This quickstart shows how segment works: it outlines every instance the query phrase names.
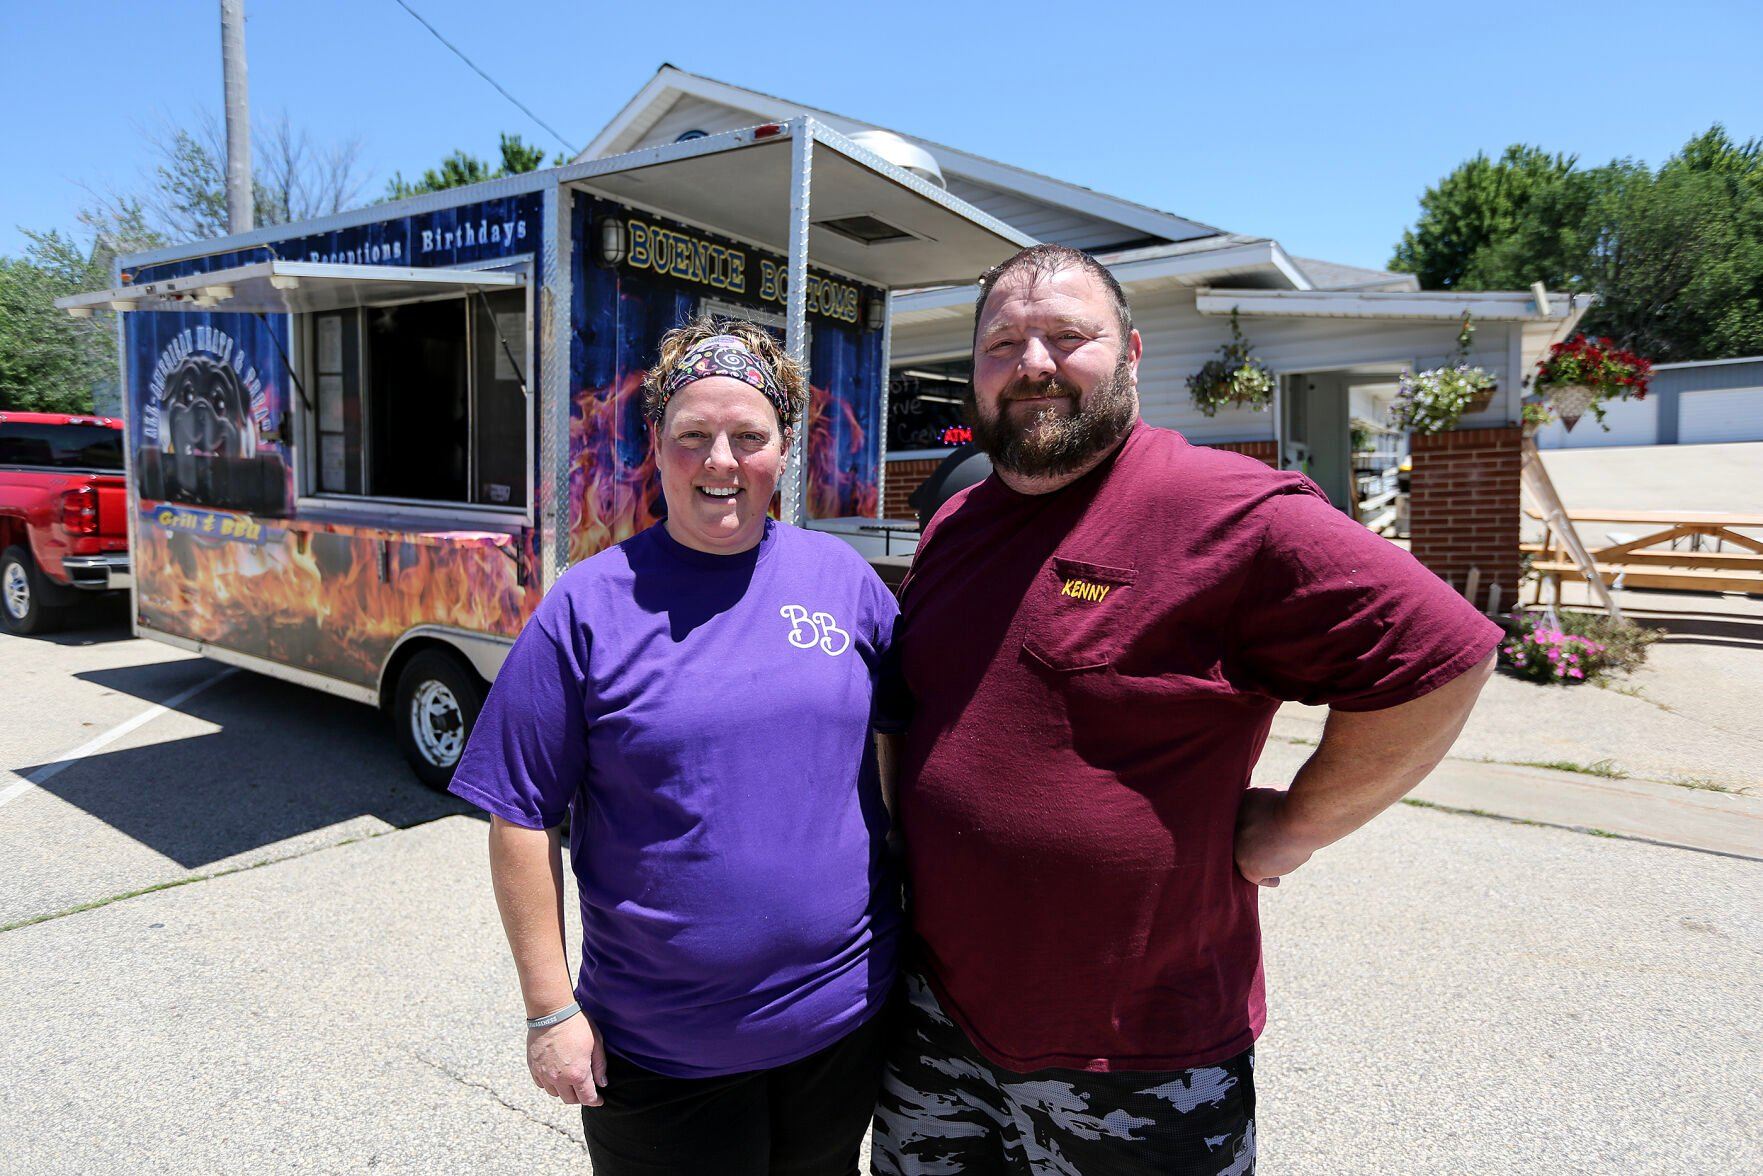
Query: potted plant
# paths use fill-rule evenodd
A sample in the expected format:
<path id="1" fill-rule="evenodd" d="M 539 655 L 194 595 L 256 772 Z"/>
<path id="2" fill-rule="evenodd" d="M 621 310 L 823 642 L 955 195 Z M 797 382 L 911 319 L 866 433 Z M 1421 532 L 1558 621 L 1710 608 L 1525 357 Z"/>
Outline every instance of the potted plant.
<path id="1" fill-rule="evenodd" d="M 1418 373 L 1404 372 L 1399 380 L 1398 393 L 1390 409 L 1391 420 L 1396 427 L 1424 434 L 1433 434 L 1453 429 L 1464 415 L 1481 411 L 1489 406 L 1497 389 L 1496 378 L 1480 367 L 1470 364 L 1469 357 L 1474 328 L 1466 312 L 1457 339 L 1458 347 L 1455 356 L 1445 365 Z"/>
<path id="2" fill-rule="evenodd" d="M 1400 378 L 1397 395 L 1391 406 L 1391 419 L 1396 427 L 1424 434 L 1433 434 L 1453 429 L 1464 414 L 1488 406 L 1497 384 L 1490 374 L 1479 368 L 1464 364 L 1432 369 L 1418 373 L 1404 372 Z"/>
<path id="3" fill-rule="evenodd" d="M 1609 338 L 1578 336 L 1552 346 L 1548 355 L 1540 362 L 1532 385 L 1544 398 L 1569 431 L 1588 410 L 1603 426 L 1606 402 L 1615 399 L 1644 399 L 1652 372 L 1650 361 L 1616 345 Z"/>
<path id="4" fill-rule="evenodd" d="M 1530 437 L 1553 421 L 1553 415 L 1548 405 L 1539 400 L 1528 399 L 1521 405 L 1521 419 L 1524 436 Z"/>
<path id="5" fill-rule="evenodd" d="M 1206 362 L 1187 382 L 1195 406 L 1207 417 L 1213 417 L 1221 407 L 1240 406 L 1259 411 L 1271 405 L 1275 388 L 1275 376 L 1265 365 L 1251 356 L 1251 347 L 1240 331 L 1237 309 L 1233 308 L 1230 318 L 1232 340 L 1220 346 L 1220 357 Z"/>

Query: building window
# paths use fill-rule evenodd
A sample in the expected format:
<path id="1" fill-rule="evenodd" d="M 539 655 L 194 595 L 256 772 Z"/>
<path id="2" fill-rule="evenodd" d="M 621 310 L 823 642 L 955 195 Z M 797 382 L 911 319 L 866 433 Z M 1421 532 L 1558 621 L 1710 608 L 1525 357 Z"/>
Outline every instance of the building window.
<path id="1" fill-rule="evenodd" d="M 894 369 L 890 377 L 888 416 L 888 449 L 890 453 L 915 450 L 952 448 L 970 439 L 963 403 L 971 378 L 971 360 L 964 358 L 952 361 L 913 364 Z"/>
<path id="2" fill-rule="evenodd" d="M 528 445 L 529 397 L 522 388 L 527 360 L 526 291 L 498 290 L 439 300 L 354 308 L 308 315 L 308 396 L 313 399 L 307 484 L 319 495 L 481 506 L 523 511 L 528 504 Z"/>

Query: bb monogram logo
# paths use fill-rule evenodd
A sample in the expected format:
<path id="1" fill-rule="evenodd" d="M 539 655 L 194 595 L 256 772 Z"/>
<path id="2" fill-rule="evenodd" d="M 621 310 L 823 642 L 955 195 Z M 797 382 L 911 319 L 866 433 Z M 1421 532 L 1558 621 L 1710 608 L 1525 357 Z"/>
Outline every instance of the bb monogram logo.
<path id="1" fill-rule="evenodd" d="M 1064 580 L 1061 595 L 1097 603 L 1103 602 L 1114 586 L 1074 578 Z"/>
<path id="2" fill-rule="evenodd" d="M 788 638 L 791 645 L 800 649 L 818 648 L 830 656 L 839 656 L 851 646 L 851 634 L 837 626 L 833 616 L 824 612 L 811 612 L 801 605 L 785 604 L 780 608 L 780 615 L 792 623 Z"/>

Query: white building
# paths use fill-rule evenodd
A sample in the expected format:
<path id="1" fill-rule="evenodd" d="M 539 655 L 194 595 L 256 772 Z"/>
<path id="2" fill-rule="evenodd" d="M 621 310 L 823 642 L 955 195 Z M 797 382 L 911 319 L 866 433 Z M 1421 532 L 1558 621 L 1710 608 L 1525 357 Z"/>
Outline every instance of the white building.
<path id="1" fill-rule="evenodd" d="M 1039 239 L 1083 248 L 1109 266 L 1128 294 L 1144 344 L 1139 393 L 1145 420 L 1181 431 L 1197 443 L 1224 444 L 1310 472 L 1337 503 L 1356 502 L 1349 445 L 1350 418 L 1381 419 L 1400 370 L 1441 365 L 1454 354 L 1462 315 L 1469 311 L 1477 328 L 1472 359 L 1499 379 L 1499 391 L 1488 409 L 1462 422 L 1466 429 L 1517 422 L 1524 378 L 1550 343 L 1564 337 L 1585 311 L 1567 296 L 1501 292 L 1462 294 L 1419 291 L 1414 277 L 1292 256 L 1274 239 L 1228 231 L 887 128 L 664 66 L 592 141 L 580 158 L 595 158 L 806 113 L 849 135 L 889 131 L 913 146 L 923 174 L 939 176 L 948 191 Z M 902 402 L 891 416 L 897 433 L 914 407 L 925 420 L 950 411 L 969 365 L 974 289 L 962 286 L 896 295 L 891 362 Z M 1208 419 L 1192 405 L 1185 381 L 1226 342 L 1233 308 L 1255 352 L 1281 379 L 1278 400 L 1272 411 L 1228 410 Z M 898 514 L 899 484 L 947 449 L 921 434 L 890 439 L 889 514 Z"/>

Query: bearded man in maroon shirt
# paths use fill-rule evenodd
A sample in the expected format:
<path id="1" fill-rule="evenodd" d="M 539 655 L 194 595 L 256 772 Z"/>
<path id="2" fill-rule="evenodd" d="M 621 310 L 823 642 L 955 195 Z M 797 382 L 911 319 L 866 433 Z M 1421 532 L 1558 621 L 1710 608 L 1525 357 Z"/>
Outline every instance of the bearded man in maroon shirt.
<path id="1" fill-rule="evenodd" d="M 1266 1020 L 1256 895 L 1401 798 L 1448 752 L 1491 669 L 1501 630 L 1407 554 L 1348 519 L 1308 479 L 1141 422 L 1136 383 L 1143 348 L 1121 288 L 1105 268 L 1078 250 L 1038 245 L 981 277 L 968 415 L 995 473 L 947 502 L 927 528 L 904 587 L 894 718 L 907 725 L 899 748 L 899 814 L 909 866 L 915 957 L 873 1137 L 877 1173 L 1248 1173 L 1255 1165 L 1253 1045 Z M 1276 710 L 1285 699 L 1331 707 L 1321 743 L 1285 792 L 1247 787 Z"/>

